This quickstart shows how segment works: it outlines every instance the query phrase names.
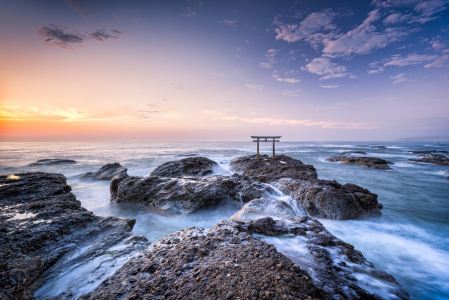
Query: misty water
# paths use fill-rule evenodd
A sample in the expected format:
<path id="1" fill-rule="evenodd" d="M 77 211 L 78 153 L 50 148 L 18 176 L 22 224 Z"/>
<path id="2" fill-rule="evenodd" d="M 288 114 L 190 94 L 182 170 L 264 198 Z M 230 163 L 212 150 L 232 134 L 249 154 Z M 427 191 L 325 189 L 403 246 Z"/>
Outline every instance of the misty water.
<path id="1" fill-rule="evenodd" d="M 449 150 L 449 143 L 415 142 L 282 142 L 277 144 L 277 154 L 284 154 L 300 160 L 305 163 L 314 165 L 320 179 L 334 179 L 341 183 L 355 183 L 379 195 L 379 200 L 384 206 L 381 219 L 345 221 L 319 219 L 329 231 L 346 242 L 353 244 L 376 268 L 385 270 L 394 276 L 403 288 L 409 292 L 413 299 L 448 299 L 449 292 L 449 181 L 441 170 L 449 168 L 428 164 L 405 162 L 410 158 L 416 158 L 418 154 L 410 154 L 411 150 Z M 255 145 L 250 142 L 181 142 L 147 143 L 72 143 L 0 143 L 0 175 L 40 171 L 61 173 L 66 176 L 74 194 L 84 207 L 100 216 L 117 216 L 138 219 L 133 232 L 146 236 L 152 242 L 176 230 L 193 226 L 211 228 L 219 221 L 228 218 L 240 209 L 242 204 L 238 200 L 223 204 L 219 207 L 186 216 L 172 218 L 159 216 L 142 210 L 135 206 L 111 204 L 109 194 L 109 181 L 81 180 L 75 176 L 84 172 L 93 171 L 108 163 L 118 162 L 128 169 L 128 175 L 146 176 L 159 165 L 165 162 L 185 158 L 178 155 L 193 154 L 207 157 L 219 163 L 216 174 L 230 175 L 229 162 L 234 158 L 255 153 Z M 368 152 L 367 156 L 374 156 L 394 162 L 394 171 L 368 169 L 360 166 L 324 161 L 329 157 L 348 150 L 358 150 Z M 77 164 L 46 166 L 27 166 L 31 163 L 43 158 L 64 158 L 77 160 Z M 284 242 L 273 242 L 280 252 L 293 250 L 296 246 L 289 241 L 288 248 L 282 249 Z M 270 154 L 271 147 L 261 148 L 261 152 Z M 384 145 L 389 149 L 371 149 L 376 145 Z M 298 252 L 302 251 L 298 243 Z"/>

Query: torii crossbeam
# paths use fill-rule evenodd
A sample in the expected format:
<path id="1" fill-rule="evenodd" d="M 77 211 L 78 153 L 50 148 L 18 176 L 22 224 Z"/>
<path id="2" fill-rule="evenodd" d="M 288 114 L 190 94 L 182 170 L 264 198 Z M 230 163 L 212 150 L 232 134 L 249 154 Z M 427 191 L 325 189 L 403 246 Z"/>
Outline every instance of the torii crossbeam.
<path id="1" fill-rule="evenodd" d="M 251 138 L 256 139 L 252 141 L 255 142 L 257 142 L 257 153 L 256 158 L 259 158 L 259 142 L 271 142 L 272 139 L 273 145 L 273 159 L 275 156 L 275 142 L 280 142 L 280 140 L 275 140 L 281 138 L 281 136 L 251 136 Z"/>

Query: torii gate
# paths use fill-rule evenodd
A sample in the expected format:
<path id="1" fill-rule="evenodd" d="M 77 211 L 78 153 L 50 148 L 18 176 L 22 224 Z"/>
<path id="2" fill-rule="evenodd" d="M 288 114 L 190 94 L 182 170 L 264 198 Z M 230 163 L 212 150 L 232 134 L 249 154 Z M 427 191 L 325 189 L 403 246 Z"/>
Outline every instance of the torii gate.
<path id="1" fill-rule="evenodd" d="M 281 138 L 281 136 L 252 136 L 250 137 L 257 140 L 253 140 L 253 142 L 257 142 L 257 153 L 256 158 L 259 158 L 259 141 L 262 142 L 269 142 L 272 141 L 267 139 L 272 139 L 273 145 L 273 159 L 275 156 L 275 142 L 280 142 L 280 140 L 275 140 Z"/>

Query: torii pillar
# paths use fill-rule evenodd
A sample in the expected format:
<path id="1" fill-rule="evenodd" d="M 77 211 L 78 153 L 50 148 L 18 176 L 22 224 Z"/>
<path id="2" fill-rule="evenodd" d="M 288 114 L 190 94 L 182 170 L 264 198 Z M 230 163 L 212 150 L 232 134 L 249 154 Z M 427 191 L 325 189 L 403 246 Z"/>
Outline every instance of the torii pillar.
<path id="1" fill-rule="evenodd" d="M 250 137 L 254 139 L 253 142 L 257 142 L 257 153 L 256 158 L 259 158 L 259 142 L 271 142 L 272 139 L 273 145 L 273 154 L 272 158 L 275 158 L 275 142 L 280 142 L 280 140 L 281 136 L 252 136 Z M 277 139 L 279 140 L 276 140 Z"/>

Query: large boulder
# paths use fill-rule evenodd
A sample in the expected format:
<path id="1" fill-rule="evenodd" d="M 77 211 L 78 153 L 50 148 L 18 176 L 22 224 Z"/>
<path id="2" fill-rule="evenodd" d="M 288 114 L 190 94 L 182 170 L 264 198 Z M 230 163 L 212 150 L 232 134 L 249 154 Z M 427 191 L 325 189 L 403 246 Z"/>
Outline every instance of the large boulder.
<path id="1" fill-rule="evenodd" d="M 258 199 L 252 200 L 244 205 L 242 209 L 229 218 L 230 220 L 241 221 L 248 219 L 253 219 L 259 216 L 268 216 L 281 218 L 292 217 L 297 215 L 290 205 L 284 201 L 275 199 L 260 198 Z"/>
<path id="2" fill-rule="evenodd" d="M 66 159 L 41 159 L 34 163 L 32 163 L 28 166 L 33 166 L 50 165 L 69 164 L 73 164 L 78 163 L 74 160 Z"/>
<path id="3" fill-rule="evenodd" d="M 99 283 L 122 265 L 128 259 L 150 245 L 146 238 L 131 232 L 136 220 L 114 217 L 99 217 L 81 207 L 80 203 L 71 192 L 71 187 L 66 184 L 66 178 L 61 174 L 37 172 L 0 176 L 0 299 L 33 299 L 32 294 L 37 299 L 48 299 L 54 297 L 60 299 L 75 298 L 87 290 L 95 288 Z"/>
<path id="4" fill-rule="evenodd" d="M 383 208 L 382 204 L 378 203 L 378 195 L 372 193 L 365 189 L 353 184 L 341 184 L 335 181 L 314 179 L 312 180 L 300 180 L 287 178 L 283 178 L 274 184 L 282 191 L 297 201 L 301 208 L 305 210 L 310 216 L 341 220 L 354 219 L 362 219 L 372 217 L 379 217 L 382 215 L 381 210 Z"/>
<path id="5" fill-rule="evenodd" d="M 343 162 L 347 164 L 359 164 L 366 168 L 370 168 L 386 170 L 390 170 L 393 169 L 389 167 L 388 164 L 392 164 L 394 163 L 379 158 L 373 157 L 362 157 L 342 156 L 333 156 L 331 157 L 326 159 L 327 161 L 338 162 Z"/>
<path id="6" fill-rule="evenodd" d="M 313 166 L 304 164 L 299 160 L 283 155 L 279 155 L 274 158 L 270 157 L 267 155 L 262 155 L 258 158 L 254 155 L 238 157 L 229 164 L 234 171 L 241 172 L 243 175 L 255 177 L 264 182 L 269 183 L 282 178 L 286 178 L 301 179 L 305 180 L 310 179 L 317 178 L 317 172 Z"/>
<path id="7" fill-rule="evenodd" d="M 205 157 L 189 157 L 181 160 L 168 162 L 161 165 L 151 172 L 150 176 L 171 177 L 196 176 L 204 176 L 213 173 L 213 167 L 218 166 L 217 163 Z"/>
<path id="8" fill-rule="evenodd" d="M 402 289 L 393 277 L 384 271 L 375 269 L 353 246 L 340 240 L 327 231 L 319 222 L 308 217 L 296 217 L 277 221 L 270 218 L 243 221 L 222 221 L 210 230 L 192 227 L 169 234 L 128 262 L 93 291 L 82 296 L 78 299 L 114 300 L 119 299 L 385 299 L 410 299 L 408 293 Z"/>
<path id="9" fill-rule="evenodd" d="M 127 168 L 125 168 L 118 163 L 117 162 L 112 164 L 107 164 L 99 169 L 99 170 L 93 172 L 89 172 L 81 174 L 80 177 L 82 179 L 87 179 L 106 180 L 110 180 L 115 176 L 127 176 Z"/>
<path id="10" fill-rule="evenodd" d="M 172 178 L 155 176 L 143 177 L 114 177 L 110 183 L 111 202 L 119 203 L 130 202 L 141 203 L 145 208 L 166 216 L 188 214 L 200 209 L 216 205 L 224 200 L 233 199 L 238 201 L 245 202 L 265 196 L 269 193 L 275 193 L 274 189 L 254 178 L 234 174 L 233 176 L 226 176 L 216 175 L 205 177 L 194 177 Z"/>

